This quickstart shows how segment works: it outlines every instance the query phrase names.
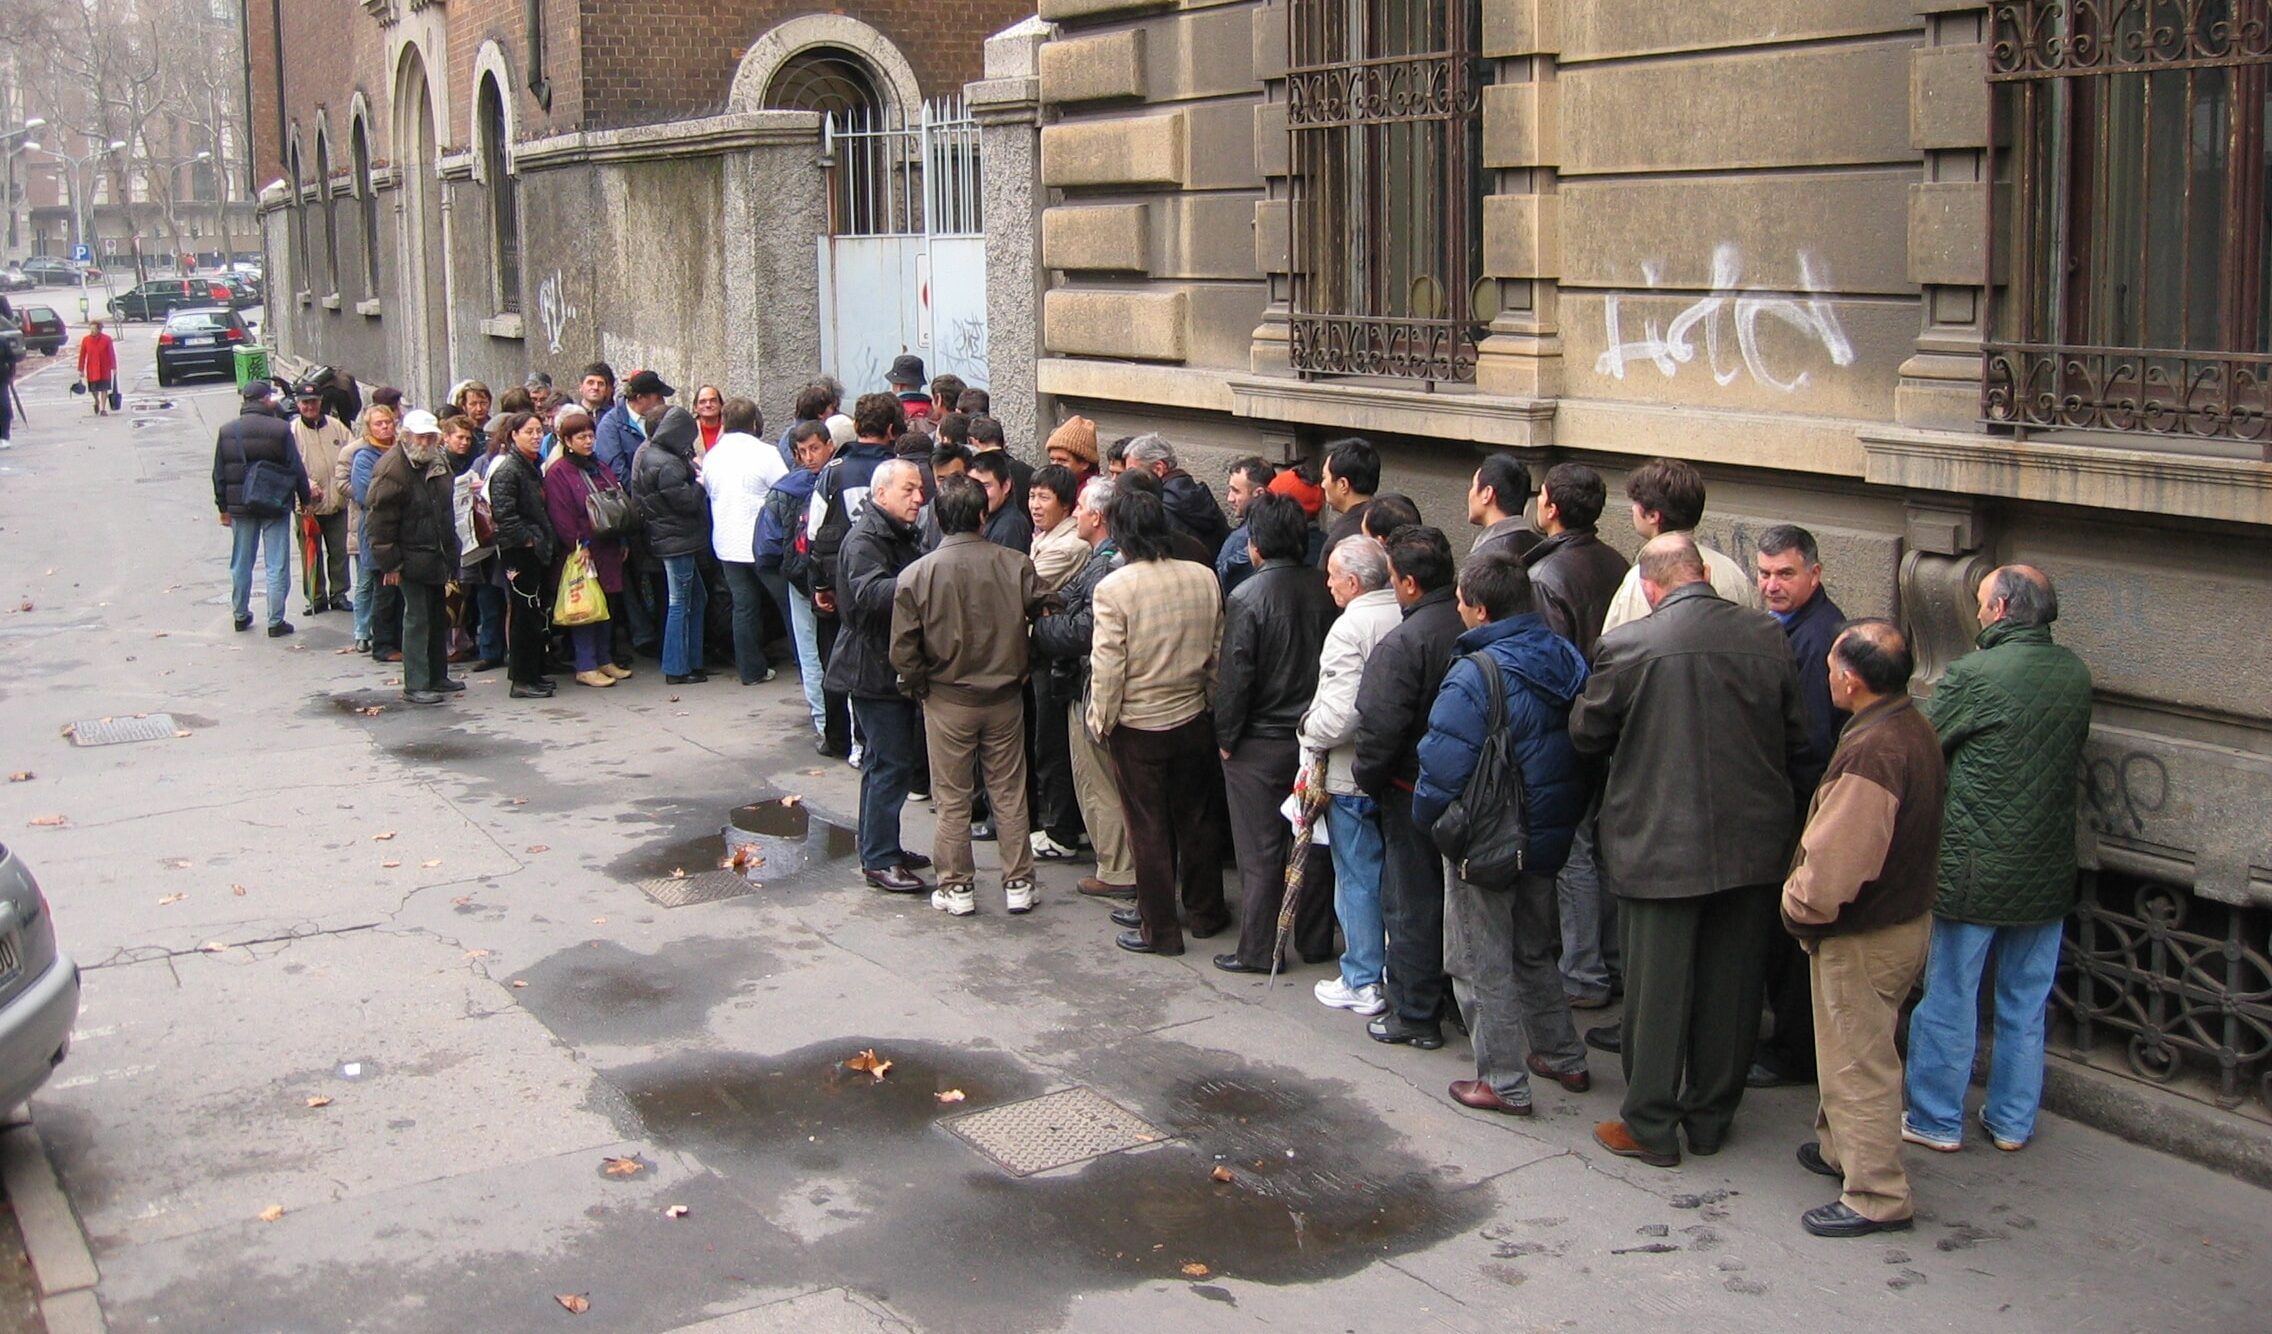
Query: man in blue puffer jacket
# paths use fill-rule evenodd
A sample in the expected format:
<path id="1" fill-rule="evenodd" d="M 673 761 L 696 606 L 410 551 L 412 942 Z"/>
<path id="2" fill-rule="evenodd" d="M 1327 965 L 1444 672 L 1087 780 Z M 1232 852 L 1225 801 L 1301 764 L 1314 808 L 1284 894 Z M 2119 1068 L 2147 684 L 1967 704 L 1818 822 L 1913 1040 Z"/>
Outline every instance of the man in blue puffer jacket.
<path id="1" fill-rule="evenodd" d="M 1430 712 L 1428 733 L 1418 747 L 1420 771 L 1412 800 L 1413 822 L 1426 831 L 1467 786 L 1486 736 L 1490 711 L 1484 671 L 1469 655 L 1489 653 L 1497 666 L 1505 699 L 1506 724 L 1522 774 L 1528 849 L 1523 872 L 1510 889 L 1481 889 L 1447 873 L 1444 924 L 1444 965 L 1470 1027 L 1479 1077 L 1450 1084 L 1450 1097 L 1470 1108 L 1520 1116 L 1533 1114 L 1529 1074 L 1555 1080 L 1574 1093 L 1591 1085 L 1558 968 L 1555 881 L 1586 803 L 1578 760 L 1567 733 L 1568 713 L 1588 677 L 1586 659 L 1534 612 L 1528 573 L 1512 555 L 1488 550 L 1470 558 L 1457 578 L 1458 611 L 1467 626 Z"/>

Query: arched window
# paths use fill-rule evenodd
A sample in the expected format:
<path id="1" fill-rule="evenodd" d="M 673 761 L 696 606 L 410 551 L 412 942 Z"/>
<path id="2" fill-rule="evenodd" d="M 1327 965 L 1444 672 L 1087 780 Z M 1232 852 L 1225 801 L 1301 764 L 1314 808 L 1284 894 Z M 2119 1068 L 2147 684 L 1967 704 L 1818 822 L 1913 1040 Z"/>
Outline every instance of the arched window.
<path id="1" fill-rule="evenodd" d="M 288 151 L 292 197 L 291 280 L 296 290 L 312 290 L 312 284 L 308 280 L 308 248 L 303 161 L 298 143 L 295 138 Z"/>
<path id="2" fill-rule="evenodd" d="M 378 207 L 373 186 L 367 121 L 359 117 L 353 123 L 351 145 L 354 186 L 359 210 L 363 250 L 365 297 L 375 301 L 379 294 L 379 262 Z"/>
<path id="3" fill-rule="evenodd" d="M 912 215 L 915 182 L 906 171 L 905 136 L 891 133 L 877 82 L 864 60 L 841 48 L 818 46 L 794 54 L 778 69 L 767 91 L 766 105 L 771 109 L 820 112 L 829 119 L 833 229 L 844 235 L 890 234 L 909 230 L 916 225 Z"/>
<path id="4" fill-rule="evenodd" d="M 489 203 L 496 286 L 496 309 L 501 313 L 517 313 L 521 308 L 521 274 L 516 185 L 511 175 L 507 147 L 507 131 L 501 94 L 495 77 L 484 78 L 478 104 L 481 161 Z"/>
<path id="5" fill-rule="evenodd" d="M 853 53 L 837 48 L 824 46 L 807 49 L 789 58 L 775 74 L 765 100 L 769 109 L 812 111 L 833 115 L 859 128 L 878 128 L 883 103 L 875 80 L 866 63 Z"/>
<path id="6" fill-rule="evenodd" d="M 334 295 L 340 291 L 339 254 L 335 197 L 332 188 L 332 170 L 328 133 L 318 131 L 316 158 L 317 174 L 316 185 L 322 217 L 325 274 L 328 284 L 326 291 Z"/>

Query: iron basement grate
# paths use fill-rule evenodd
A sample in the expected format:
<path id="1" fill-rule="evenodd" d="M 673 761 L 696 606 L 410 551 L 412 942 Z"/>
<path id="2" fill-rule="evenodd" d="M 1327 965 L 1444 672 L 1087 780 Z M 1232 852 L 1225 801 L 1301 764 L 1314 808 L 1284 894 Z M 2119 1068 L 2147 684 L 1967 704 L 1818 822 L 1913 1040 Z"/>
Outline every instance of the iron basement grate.
<path id="1" fill-rule="evenodd" d="M 943 1123 L 950 1131 L 1010 1173 L 1022 1177 L 1173 1138 L 1168 1133 L 1087 1087 L 1077 1087 L 956 1117 Z"/>
<path id="2" fill-rule="evenodd" d="M 761 887 L 733 871 L 716 870 L 679 877 L 662 877 L 637 881 L 637 888 L 663 907 L 674 908 L 719 901 L 749 894 Z"/>
<path id="3" fill-rule="evenodd" d="M 76 721 L 71 726 L 71 737 L 76 746 L 87 747 L 165 739 L 173 737 L 179 729 L 171 714 L 159 713 L 136 717 L 115 717 Z"/>

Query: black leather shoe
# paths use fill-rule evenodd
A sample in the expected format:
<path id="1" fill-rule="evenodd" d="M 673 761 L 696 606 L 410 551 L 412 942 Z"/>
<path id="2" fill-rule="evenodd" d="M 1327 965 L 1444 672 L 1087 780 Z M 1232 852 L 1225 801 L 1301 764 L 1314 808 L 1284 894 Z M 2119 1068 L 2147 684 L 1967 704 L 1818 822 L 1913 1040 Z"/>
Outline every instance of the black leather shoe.
<path id="1" fill-rule="evenodd" d="M 1807 1211 L 1801 1217 L 1801 1223 L 1806 1231 L 1816 1236 L 1835 1239 L 1861 1237 L 1880 1232 L 1910 1230 L 1913 1226 L 1913 1218 L 1879 1221 L 1863 1217 L 1839 1200 Z"/>
<path id="2" fill-rule="evenodd" d="M 696 684 L 707 680 L 707 676 L 689 675 L 665 675 L 666 684 L 675 685 Z"/>
<path id="3" fill-rule="evenodd" d="M 289 636 L 295 633 L 295 628 L 291 622 L 279 620 L 269 624 L 267 628 L 267 636 L 271 638 L 280 638 Z"/>
<path id="4" fill-rule="evenodd" d="M 468 674 L 480 674 L 495 671 L 504 666 L 503 660 L 487 659 L 477 659 L 467 668 Z"/>
<path id="5" fill-rule="evenodd" d="M 453 678 L 446 678 L 437 684 L 436 689 L 441 692 L 448 693 L 456 693 L 464 691 L 467 687 L 465 682 L 461 679 Z"/>
<path id="6" fill-rule="evenodd" d="M 894 866 L 880 870 L 874 869 L 863 870 L 864 879 L 873 887 L 886 893 L 904 894 L 915 894 L 927 891 L 931 887 L 905 866 Z"/>
<path id="7" fill-rule="evenodd" d="M 817 755 L 826 758 L 839 759 L 844 758 L 847 752 L 842 748 L 833 744 L 825 738 L 816 738 L 814 745 L 814 750 Z"/>
<path id="8" fill-rule="evenodd" d="M 1214 956 L 1212 960 L 1213 966 L 1219 970 L 1230 973 L 1249 974 L 1264 974 L 1270 971 L 1267 967 L 1251 965 L 1241 961 L 1235 953 L 1225 953 Z"/>
<path id="9" fill-rule="evenodd" d="M 516 683 L 509 687 L 509 699 L 546 699 L 553 698 L 555 694 L 554 690 L 532 685 L 525 685 Z"/>
<path id="10" fill-rule="evenodd" d="M 1109 915 L 1113 925 L 1132 929 L 1141 927 L 1141 914 L 1136 908 L 1115 908 Z"/>
<path id="11" fill-rule="evenodd" d="M 250 630 L 255 622 L 249 614 L 233 618 L 233 627 L 236 632 L 245 632 Z"/>
<path id="12" fill-rule="evenodd" d="M 1187 926 L 1185 933 L 1190 939 L 1206 940 L 1218 935 L 1228 929 L 1231 923 L 1227 920 L 1221 923 L 1202 927 L 1197 925 Z"/>
<path id="13" fill-rule="evenodd" d="M 1369 1021 L 1366 1032 L 1373 1040 L 1386 1044 L 1406 1044 L 1421 1050 L 1433 1050 L 1441 1048 L 1444 1042 L 1440 1027 L 1433 1024 L 1416 1024 L 1391 1011 Z"/>
<path id="14" fill-rule="evenodd" d="M 918 871 L 929 868 L 934 864 L 931 858 L 919 853 L 902 850 L 900 854 L 899 866 L 911 871 Z"/>
<path id="15" fill-rule="evenodd" d="M 352 613 L 354 609 L 350 599 L 344 596 L 332 599 L 327 605 L 328 610 L 346 613 Z"/>
<path id="16" fill-rule="evenodd" d="M 440 693 L 432 691 L 405 691 L 402 696 L 407 703 L 418 705 L 437 705 L 442 703 L 445 697 Z"/>
<path id="17" fill-rule="evenodd" d="M 557 690 L 557 681 L 550 676 L 539 676 L 531 684 L 549 694 Z"/>
<path id="18" fill-rule="evenodd" d="M 1584 1035 L 1586 1045 L 1595 1049 L 1613 1054 L 1621 1054 L 1622 1044 L 1622 1035 L 1621 1024 L 1609 1024 L 1587 1030 Z"/>
<path id="19" fill-rule="evenodd" d="M 979 821 L 972 824 L 970 832 L 970 836 L 974 842 L 992 842 L 997 841 L 997 835 L 995 827 L 991 821 Z"/>
<path id="20" fill-rule="evenodd" d="M 1842 1179 L 1843 1174 L 1841 1170 L 1830 1165 L 1822 1156 L 1818 1141 L 1805 1141 L 1796 1150 L 1796 1159 L 1802 1167 L 1814 1174 L 1834 1179 Z"/>
<path id="21" fill-rule="evenodd" d="M 1764 1060 L 1753 1062 L 1747 1072 L 1746 1083 L 1748 1088 L 1761 1089 L 1788 1086 L 1811 1082 L 1786 1072 Z"/>
<path id="22" fill-rule="evenodd" d="M 1165 956 L 1181 955 L 1184 951 L 1181 947 L 1166 951 L 1144 941 L 1140 931 L 1131 930 L 1119 933 L 1115 938 L 1116 945 L 1124 951 L 1141 954 L 1157 954 Z"/>
<path id="23" fill-rule="evenodd" d="M 322 614 L 329 610 L 328 604 L 318 604 L 310 603 L 303 606 L 303 616 L 312 616 Z"/>

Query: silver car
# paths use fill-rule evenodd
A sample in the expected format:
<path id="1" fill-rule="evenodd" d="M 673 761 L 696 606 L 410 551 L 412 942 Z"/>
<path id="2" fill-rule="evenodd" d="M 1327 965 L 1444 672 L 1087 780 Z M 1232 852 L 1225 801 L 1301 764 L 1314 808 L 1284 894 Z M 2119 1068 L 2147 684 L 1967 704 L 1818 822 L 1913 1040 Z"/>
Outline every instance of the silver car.
<path id="1" fill-rule="evenodd" d="M 16 1107 L 40 1087 L 65 1057 L 78 1012 L 80 985 L 78 965 L 59 949 L 48 905 L 32 873 L 12 850 L 0 845 L 0 1111 Z"/>

